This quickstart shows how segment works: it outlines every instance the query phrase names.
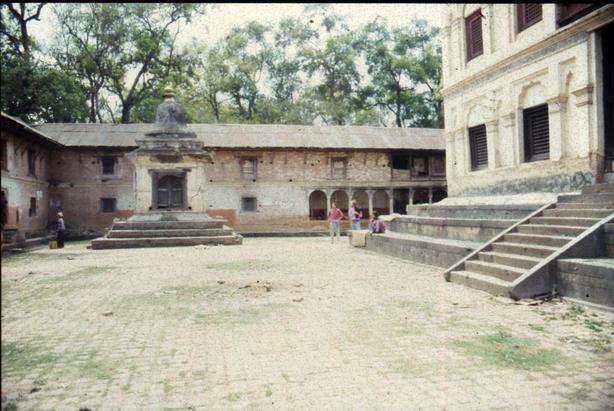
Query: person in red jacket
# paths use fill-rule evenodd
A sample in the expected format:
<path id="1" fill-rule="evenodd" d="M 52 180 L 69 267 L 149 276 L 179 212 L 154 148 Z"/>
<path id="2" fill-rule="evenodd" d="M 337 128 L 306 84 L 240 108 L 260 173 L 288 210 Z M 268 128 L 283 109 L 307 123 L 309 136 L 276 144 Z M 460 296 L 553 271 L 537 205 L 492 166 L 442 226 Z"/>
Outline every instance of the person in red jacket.
<path id="1" fill-rule="evenodd" d="M 334 241 L 334 234 L 336 233 L 338 241 L 340 238 L 340 221 L 345 217 L 342 211 L 335 206 L 337 205 L 333 202 L 331 205 L 331 208 L 328 213 L 328 219 L 330 223 L 330 229 L 331 243 L 335 242 Z"/>

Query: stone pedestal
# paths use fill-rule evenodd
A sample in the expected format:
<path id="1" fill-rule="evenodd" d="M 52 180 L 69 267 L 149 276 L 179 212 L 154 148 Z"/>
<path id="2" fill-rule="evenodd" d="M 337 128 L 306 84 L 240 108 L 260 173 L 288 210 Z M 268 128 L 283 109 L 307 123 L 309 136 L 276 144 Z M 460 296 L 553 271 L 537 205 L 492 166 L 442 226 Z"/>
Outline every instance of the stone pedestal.
<path id="1" fill-rule="evenodd" d="M 204 194 L 204 184 L 206 184 L 205 165 L 211 162 L 211 155 L 204 150 L 203 144 L 187 126 L 183 108 L 174 101 L 172 89 L 165 89 L 165 100 L 158 108 L 155 130 L 135 140 L 139 147 L 127 155 L 134 165 L 135 171 L 134 185 L 135 205 L 135 214 L 127 220 L 116 220 L 111 231 L 103 238 L 92 241 L 93 249 L 111 248 L 170 246 L 180 246 L 200 244 L 241 244 L 242 238 L 225 225 L 226 221 L 222 219 L 213 219 L 206 214 L 207 204 Z"/>

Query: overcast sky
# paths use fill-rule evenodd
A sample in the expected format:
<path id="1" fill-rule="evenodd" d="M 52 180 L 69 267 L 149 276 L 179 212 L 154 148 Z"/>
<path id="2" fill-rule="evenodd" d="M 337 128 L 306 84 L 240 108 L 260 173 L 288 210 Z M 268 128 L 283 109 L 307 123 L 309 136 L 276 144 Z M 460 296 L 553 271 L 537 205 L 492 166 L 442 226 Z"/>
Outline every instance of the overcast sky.
<path id="1" fill-rule="evenodd" d="M 306 3 L 219 3 L 209 9 L 206 15 L 197 19 L 182 31 L 180 42 L 186 44 L 192 37 L 210 44 L 214 43 L 229 32 L 231 28 L 252 20 L 265 24 L 274 23 L 286 17 L 299 17 Z M 433 25 L 441 27 L 443 4 L 396 4 L 332 3 L 332 10 L 338 14 L 345 15 L 350 26 L 354 28 L 359 26 L 379 15 L 386 18 L 391 27 L 396 27 L 409 24 L 413 17 L 424 19 Z M 39 41 L 45 44 L 51 39 L 56 24 L 52 11 L 51 3 L 43 9 L 41 22 L 34 22 L 31 31 Z"/>

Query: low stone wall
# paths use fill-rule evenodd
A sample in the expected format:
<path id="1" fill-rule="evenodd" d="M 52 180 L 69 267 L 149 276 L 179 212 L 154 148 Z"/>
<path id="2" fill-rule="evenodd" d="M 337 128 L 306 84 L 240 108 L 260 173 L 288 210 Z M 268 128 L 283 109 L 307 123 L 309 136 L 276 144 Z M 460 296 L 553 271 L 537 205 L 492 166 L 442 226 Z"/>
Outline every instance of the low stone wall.
<path id="1" fill-rule="evenodd" d="M 440 240 L 426 241 L 423 239 L 416 239 L 401 237 L 397 237 L 390 235 L 381 235 L 375 234 L 367 236 L 366 245 L 367 250 L 417 262 L 423 264 L 446 268 L 457 262 L 476 249 L 481 244 L 477 243 L 471 244 Z"/>
<path id="2" fill-rule="evenodd" d="M 516 219 L 455 219 L 439 217 L 432 217 L 401 216 L 394 219 L 390 224 L 390 230 L 399 233 L 420 235 L 437 238 L 466 241 L 483 242 L 487 241 L 508 227 L 515 223 Z"/>
<path id="3" fill-rule="evenodd" d="M 603 305 L 614 308 L 614 267 L 613 263 L 607 264 L 606 259 L 569 259 L 558 261 L 557 266 L 558 270 L 556 278 L 558 291 L 563 296 L 577 299 L 596 304 Z"/>

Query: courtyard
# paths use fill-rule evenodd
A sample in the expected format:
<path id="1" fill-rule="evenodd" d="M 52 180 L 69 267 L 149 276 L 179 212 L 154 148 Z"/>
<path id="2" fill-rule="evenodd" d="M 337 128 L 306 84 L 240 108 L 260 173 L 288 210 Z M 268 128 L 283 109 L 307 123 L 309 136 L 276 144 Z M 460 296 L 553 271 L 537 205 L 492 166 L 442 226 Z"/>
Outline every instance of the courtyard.
<path id="1" fill-rule="evenodd" d="M 2 409 L 90 410 L 135 409 L 447 409 L 612 409 L 614 402 L 614 315 L 559 300 L 538 305 L 508 300 L 444 281 L 439 269 L 351 248 L 345 239 L 331 246 L 329 238 L 246 238 L 242 246 L 160 248 L 90 251 L 87 242 L 71 242 L 62 250 L 41 249 L 2 259 Z"/>

